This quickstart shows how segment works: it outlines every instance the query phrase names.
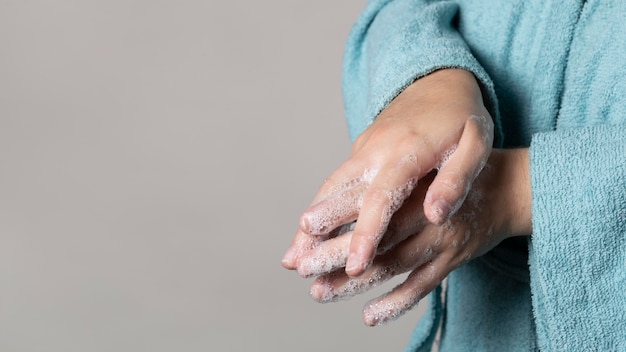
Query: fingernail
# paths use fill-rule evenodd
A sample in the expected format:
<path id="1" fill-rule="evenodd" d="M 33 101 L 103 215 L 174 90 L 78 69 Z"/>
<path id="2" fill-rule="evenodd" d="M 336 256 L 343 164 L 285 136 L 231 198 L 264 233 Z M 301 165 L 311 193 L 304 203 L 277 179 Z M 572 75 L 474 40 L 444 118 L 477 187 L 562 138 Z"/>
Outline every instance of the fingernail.
<path id="1" fill-rule="evenodd" d="M 369 326 L 378 326 L 397 319 L 403 312 L 400 306 L 399 306 L 393 302 L 389 302 L 385 300 L 386 295 L 372 300 L 366 304 L 363 314 L 364 322 Z"/>
<path id="2" fill-rule="evenodd" d="M 366 325 L 371 327 L 380 325 L 386 320 L 385 313 L 381 313 L 380 309 L 376 306 L 380 304 L 380 299 L 374 299 L 366 304 L 363 314 L 364 321 Z"/>
<path id="3" fill-rule="evenodd" d="M 312 298 L 316 301 L 320 303 L 326 303 L 332 300 L 332 290 L 330 286 L 324 284 L 314 283 L 311 287 L 310 294 Z"/>
<path id="4" fill-rule="evenodd" d="M 310 263 L 311 261 L 306 258 L 304 259 L 300 259 L 298 263 L 297 264 L 297 271 L 300 276 L 306 278 L 312 276 L 312 269 Z"/>
<path id="5" fill-rule="evenodd" d="M 431 212 L 433 216 L 434 223 L 439 225 L 443 223 L 447 218 L 451 210 L 451 206 L 443 199 L 439 199 L 433 203 Z"/>
<path id="6" fill-rule="evenodd" d="M 310 228 L 310 221 L 308 217 L 309 216 L 303 215 L 300 218 L 299 225 L 300 229 L 307 234 Z"/>
<path id="7" fill-rule="evenodd" d="M 284 256 L 281 262 L 284 267 L 289 269 L 293 269 L 294 268 L 294 264 L 295 250 L 291 247 L 290 247 Z"/>
<path id="8" fill-rule="evenodd" d="M 350 276 L 357 276 L 361 274 L 365 270 L 367 265 L 361 256 L 356 253 L 351 253 L 348 258 L 346 263 L 346 267 L 345 272 Z"/>
<path id="9" fill-rule="evenodd" d="M 359 267 L 358 259 L 355 253 L 350 253 L 347 260 L 346 265 L 346 269 L 347 273 L 348 271 L 352 272 L 358 269 Z"/>

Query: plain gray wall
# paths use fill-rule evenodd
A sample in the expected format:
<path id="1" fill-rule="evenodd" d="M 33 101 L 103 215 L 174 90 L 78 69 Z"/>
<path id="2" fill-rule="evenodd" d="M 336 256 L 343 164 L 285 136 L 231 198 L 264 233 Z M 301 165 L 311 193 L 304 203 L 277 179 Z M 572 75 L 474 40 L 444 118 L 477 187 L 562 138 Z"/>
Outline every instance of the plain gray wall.
<path id="1" fill-rule="evenodd" d="M 0 351 L 393 351 L 402 350 L 419 315 L 417 310 L 392 325 L 368 329 L 361 321 L 361 307 L 373 294 L 336 304 L 319 305 L 308 297 L 309 282 L 281 268 L 280 259 L 294 233 L 299 215 L 306 207 L 322 180 L 349 155 L 349 143 L 343 119 L 340 85 L 340 70 L 344 41 L 365 1 L 310 1 L 288 0 L 256 1 L 62 0 L 0 0 Z"/>

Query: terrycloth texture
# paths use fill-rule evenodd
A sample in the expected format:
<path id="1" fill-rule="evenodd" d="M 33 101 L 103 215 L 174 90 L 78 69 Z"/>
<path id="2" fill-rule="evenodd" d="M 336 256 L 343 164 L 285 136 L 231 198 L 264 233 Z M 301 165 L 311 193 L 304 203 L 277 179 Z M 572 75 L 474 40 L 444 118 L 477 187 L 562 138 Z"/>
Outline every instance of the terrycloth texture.
<path id="1" fill-rule="evenodd" d="M 474 73 L 490 96 L 490 101 L 486 102 L 489 112 L 497 116 L 497 101 L 491 80 L 473 56 L 461 37 L 454 29 L 452 25 L 458 6 L 450 2 L 414 1 L 385 1 L 370 1 L 354 27 L 348 41 L 344 58 L 343 73 L 344 101 L 350 136 L 353 141 L 399 93 L 418 78 L 441 68 L 462 68 Z M 500 124 L 496 118 L 496 144 L 499 144 Z"/>
<path id="2" fill-rule="evenodd" d="M 600 126 L 578 129 L 572 129 L 537 135 L 533 138 L 531 171 L 533 187 L 534 236 L 530 250 L 530 256 L 533 298 L 540 346 L 550 351 L 626 351 L 626 196 L 626 124 L 619 126 Z"/>
<path id="3" fill-rule="evenodd" d="M 442 290 L 440 286 L 432 292 L 429 304 L 429 308 L 421 319 L 421 324 L 414 330 L 410 345 L 407 347 L 406 351 L 424 352 L 428 352 L 434 341 L 438 330 L 442 313 L 441 302 L 441 298 Z"/>
<path id="4" fill-rule="evenodd" d="M 415 80 L 439 68 L 450 67 L 463 68 L 473 72 L 488 92 L 490 112 L 496 120 L 498 146 L 531 146 L 531 178 L 533 197 L 533 234 L 530 240 L 530 255 L 524 241 L 508 239 L 486 256 L 471 262 L 450 275 L 443 310 L 442 350 L 515 351 L 549 350 L 555 351 L 626 350 L 626 177 L 626 43 L 625 36 L 626 0 L 468 0 L 446 1 L 410 0 L 379 0 L 369 2 L 349 38 L 345 57 L 343 83 L 347 118 L 352 139 L 358 136 L 402 89 Z M 440 296 L 436 295 L 426 319 L 421 322 L 407 351 L 428 350 L 432 335 L 425 336 L 439 321 Z"/>
<path id="5" fill-rule="evenodd" d="M 502 259 L 507 257 L 512 249 L 502 245 L 496 250 L 476 259 L 469 265 L 465 265 L 449 275 L 447 283 L 445 319 L 440 348 L 441 351 L 490 351 L 523 352 L 536 350 L 536 338 L 533 320 L 528 271 L 510 265 Z M 506 299 L 501 298 L 506 294 Z"/>

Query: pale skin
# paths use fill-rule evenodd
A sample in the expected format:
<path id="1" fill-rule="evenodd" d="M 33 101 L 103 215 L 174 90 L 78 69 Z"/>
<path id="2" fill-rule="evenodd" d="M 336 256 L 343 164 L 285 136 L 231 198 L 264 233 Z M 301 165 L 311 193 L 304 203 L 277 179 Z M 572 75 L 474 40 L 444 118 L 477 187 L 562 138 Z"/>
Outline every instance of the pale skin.
<path id="1" fill-rule="evenodd" d="M 418 80 L 402 92 L 354 143 L 351 157 L 326 180 L 315 197 L 311 207 L 302 214 L 299 228 L 283 260 L 283 266 L 299 272 L 303 276 L 319 276 L 310 289 L 313 298 L 319 301 L 332 301 L 362 292 L 404 272 L 411 272 L 406 281 L 386 295 L 375 299 L 364 308 L 365 324 L 376 325 L 399 316 L 415 305 L 456 267 L 486 252 L 507 237 L 530 234 L 530 184 L 528 174 L 528 149 L 492 151 L 493 123 L 483 103 L 480 89 L 472 74 L 462 70 L 447 69 L 438 71 Z M 343 226 L 356 220 L 354 229 L 337 237 Z"/>

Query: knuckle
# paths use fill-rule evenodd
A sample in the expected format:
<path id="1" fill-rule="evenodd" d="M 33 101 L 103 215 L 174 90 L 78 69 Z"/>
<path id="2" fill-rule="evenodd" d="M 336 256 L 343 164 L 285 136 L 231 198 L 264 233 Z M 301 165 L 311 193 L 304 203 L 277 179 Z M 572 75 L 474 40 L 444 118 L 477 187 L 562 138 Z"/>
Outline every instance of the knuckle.
<path id="1" fill-rule="evenodd" d="M 352 145 L 351 152 L 353 154 L 354 154 L 363 147 L 363 146 L 366 142 L 369 136 L 369 133 L 364 132 L 357 137 Z"/>
<path id="2" fill-rule="evenodd" d="M 365 135 L 365 133 L 361 135 L 362 139 L 356 138 L 362 146 L 366 143 L 378 143 L 382 141 L 384 142 L 392 133 L 393 124 L 384 123 L 380 123 L 382 122 L 378 119 L 376 125 L 372 125 Z"/>
<path id="3" fill-rule="evenodd" d="M 387 207 L 390 202 L 390 198 L 387 191 L 381 188 L 377 187 L 375 188 L 370 188 L 365 196 L 364 201 L 364 207 L 366 203 L 370 211 L 374 213 L 379 212 L 386 207 Z"/>
<path id="4" fill-rule="evenodd" d="M 471 126 L 471 128 L 477 135 L 479 137 L 480 145 L 491 146 L 493 139 L 494 129 L 495 127 L 493 121 L 489 115 L 472 115 L 469 126 Z"/>
<path id="5" fill-rule="evenodd" d="M 320 185 L 319 193 L 322 194 L 326 194 L 331 193 L 334 189 L 338 187 L 339 183 L 338 179 L 333 175 L 330 176 L 323 180 L 321 187 Z"/>
<path id="6" fill-rule="evenodd" d="M 470 177 L 469 172 L 458 171 L 460 172 L 448 173 L 443 175 L 438 181 L 438 185 L 443 188 L 443 192 L 445 197 L 458 197 L 463 191 Z"/>

